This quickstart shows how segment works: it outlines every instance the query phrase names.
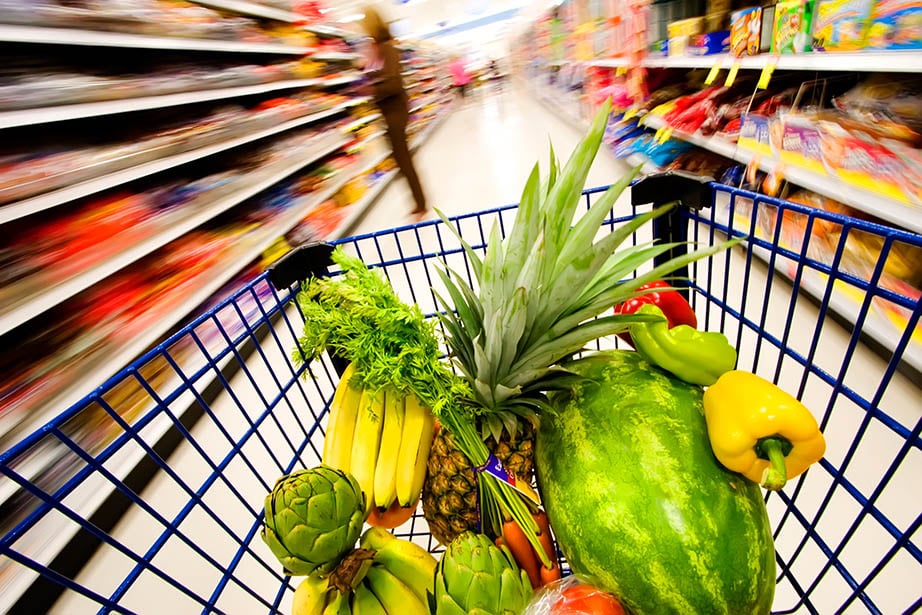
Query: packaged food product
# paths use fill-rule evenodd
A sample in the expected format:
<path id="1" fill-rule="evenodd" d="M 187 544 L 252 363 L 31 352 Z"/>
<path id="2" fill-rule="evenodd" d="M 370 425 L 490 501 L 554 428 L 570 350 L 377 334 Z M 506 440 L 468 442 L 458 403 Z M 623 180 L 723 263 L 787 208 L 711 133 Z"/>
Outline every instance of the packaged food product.
<path id="1" fill-rule="evenodd" d="M 730 50 L 733 55 L 737 56 L 758 54 L 761 46 L 762 7 L 750 7 L 733 12 L 731 19 L 731 31 Z"/>
<path id="2" fill-rule="evenodd" d="M 814 8 L 813 0 L 783 0 L 775 5 L 773 31 L 771 46 L 771 52 L 785 54 L 811 51 L 812 46 L 811 30 Z"/>
<path id="3" fill-rule="evenodd" d="M 726 53 L 730 50 L 730 30 L 722 30 L 724 31 L 710 32 L 705 34 L 701 34 L 691 37 L 690 44 L 688 50 L 688 55 L 699 56 Z"/>
<path id="4" fill-rule="evenodd" d="M 877 0 L 871 14 L 871 20 L 868 30 L 866 47 L 876 49 L 922 49 L 922 3 L 918 0 Z"/>
<path id="5" fill-rule="evenodd" d="M 829 51 L 854 51 L 864 47 L 871 11 L 874 5 L 874 0 L 817 0 L 814 12 L 813 46 L 818 50 Z"/>

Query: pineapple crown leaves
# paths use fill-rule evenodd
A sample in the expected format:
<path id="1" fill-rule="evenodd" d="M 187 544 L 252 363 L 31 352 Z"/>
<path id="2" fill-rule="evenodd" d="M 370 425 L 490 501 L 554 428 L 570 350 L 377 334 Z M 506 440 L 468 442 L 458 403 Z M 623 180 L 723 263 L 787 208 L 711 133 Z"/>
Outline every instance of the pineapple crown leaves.
<path id="1" fill-rule="evenodd" d="M 476 290 L 464 277 L 449 269 L 439 272 L 448 296 L 435 295 L 444 311 L 440 315 L 454 362 L 470 384 L 476 402 L 488 410 L 530 416 L 543 407 L 540 395 L 525 393 L 531 383 L 544 382 L 554 365 L 576 353 L 596 339 L 626 330 L 631 324 L 647 320 L 642 314 L 599 316 L 619 302 L 632 298 L 642 284 L 665 277 L 691 262 L 725 250 L 736 241 L 700 249 L 672 259 L 631 278 L 640 267 L 678 245 L 650 243 L 619 249 L 638 229 L 672 209 L 668 205 L 634 217 L 609 233 L 599 236 L 602 224 L 623 192 L 640 171 L 638 167 L 612 186 L 575 221 L 587 175 L 601 144 L 611 107 L 607 101 L 594 119 L 590 130 L 561 169 L 552 147 L 549 176 L 542 182 L 537 164 L 527 180 L 513 226 L 504 241 L 498 221 L 493 225 L 483 257 L 469 246 L 450 223 L 468 258 L 476 281 Z M 530 401 L 523 406 L 515 401 L 524 395 Z"/>
<path id="2" fill-rule="evenodd" d="M 369 269 L 361 259 L 348 255 L 339 247 L 332 253 L 332 261 L 342 269 L 340 275 L 307 279 L 297 297 L 297 301 L 305 320 L 302 333 L 292 355 L 296 364 L 316 359 L 325 349 L 355 364 L 357 384 L 374 390 L 390 386 L 404 394 L 413 393 L 436 414 L 451 399 L 470 395 L 468 385 L 451 371 L 448 365 L 439 359 L 441 352 L 435 332 L 435 322 L 425 318 L 418 306 L 407 304 L 400 300 L 381 271 Z"/>

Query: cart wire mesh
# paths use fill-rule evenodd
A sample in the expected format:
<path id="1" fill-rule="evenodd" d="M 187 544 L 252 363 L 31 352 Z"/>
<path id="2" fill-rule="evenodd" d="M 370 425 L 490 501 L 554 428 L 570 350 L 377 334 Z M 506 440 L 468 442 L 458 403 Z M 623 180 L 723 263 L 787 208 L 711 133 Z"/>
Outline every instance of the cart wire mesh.
<path id="1" fill-rule="evenodd" d="M 340 376 L 329 356 L 307 363 L 297 360 L 297 340 L 303 320 L 296 299 L 298 284 L 274 286 L 268 272 L 189 324 L 34 433 L 0 445 L 2 526 L 0 539 L 0 612 L 288 612 L 298 579 L 287 578 L 259 537 L 264 497 L 280 475 L 319 463 L 327 409 Z M 816 415 L 829 443 L 824 460 L 779 492 L 765 496 L 777 546 L 778 584 L 775 613 L 910 612 L 922 608 L 922 556 L 916 536 L 920 525 L 919 480 L 922 470 L 919 372 L 922 368 L 919 293 L 901 277 L 900 259 L 922 255 L 922 236 L 719 185 L 707 185 L 709 208 L 677 210 L 680 239 L 711 245 L 731 235 L 747 235 L 746 243 L 690 266 L 688 291 L 702 328 L 724 332 L 739 351 L 738 368 L 753 371 L 797 395 Z M 474 279 L 462 246 L 442 221 L 430 221 L 343 240 L 338 244 L 387 276 L 400 297 L 434 317 L 437 313 L 438 268 L 447 266 Z M 452 218 L 450 222 L 475 250 L 483 251 L 493 223 L 505 234 L 514 220 L 515 205 Z M 419 511 L 396 534 L 438 551 Z M 650 206 L 621 202 L 600 229 L 602 235 Z M 636 245 L 654 240 L 652 225 L 631 238 Z M 603 188 L 585 191 L 587 209 Z M 603 339 L 596 348 L 617 347 L 616 339 Z"/>

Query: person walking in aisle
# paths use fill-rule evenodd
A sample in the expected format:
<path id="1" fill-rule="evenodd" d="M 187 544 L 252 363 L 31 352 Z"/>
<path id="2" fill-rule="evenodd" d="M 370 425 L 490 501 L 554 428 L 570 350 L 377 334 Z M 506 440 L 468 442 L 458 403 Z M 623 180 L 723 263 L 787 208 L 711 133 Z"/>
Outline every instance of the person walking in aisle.
<path id="1" fill-rule="evenodd" d="M 370 55 L 366 63 L 365 70 L 370 76 L 374 99 L 386 123 L 387 133 L 398 168 L 408 182 L 416 207 L 410 214 L 419 217 L 424 216 L 428 211 L 425 195 L 413 163 L 412 156 L 408 145 L 406 132 L 409 116 L 409 98 L 403 85 L 400 55 L 394 43 L 388 26 L 375 8 L 368 6 L 364 9 L 363 29 L 372 40 Z"/>
<path id="2" fill-rule="evenodd" d="M 467 93 L 467 89 L 471 81 L 471 76 L 467 70 L 464 60 L 461 56 L 455 56 L 449 65 L 449 69 L 452 75 L 452 83 L 456 91 L 460 96 L 461 100 L 465 98 Z"/>

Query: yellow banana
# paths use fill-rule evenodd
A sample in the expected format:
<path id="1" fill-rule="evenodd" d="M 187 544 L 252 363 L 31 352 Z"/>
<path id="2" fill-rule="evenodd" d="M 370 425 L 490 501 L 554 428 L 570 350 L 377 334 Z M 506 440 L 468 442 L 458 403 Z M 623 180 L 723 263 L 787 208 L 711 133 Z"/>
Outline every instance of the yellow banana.
<path id="1" fill-rule="evenodd" d="M 370 586 L 372 591 L 384 608 L 388 615 L 428 615 L 428 605 L 420 601 L 412 590 L 384 567 L 374 565 L 368 570 L 366 581 Z"/>
<path id="2" fill-rule="evenodd" d="M 433 591 L 434 576 L 437 560 L 425 549 L 419 545 L 410 541 L 396 538 L 389 532 L 381 528 L 371 527 L 363 535 L 359 544 L 362 548 L 376 551 L 373 562 L 383 567 L 410 588 L 422 603 L 428 604 L 427 591 Z"/>
<path id="3" fill-rule="evenodd" d="M 366 516 L 374 504 L 375 472 L 382 432 L 384 403 L 385 394 L 383 390 L 375 392 L 366 390 L 362 392 L 355 429 L 355 434 L 352 444 L 350 470 L 351 474 L 356 478 L 366 498 Z"/>
<path id="4" fill-rule="evenodd" d="M 429 409 L 421 405 L 417 397 L 411 394 L 405 399 L 405 417 L 397 468 L 396 485 L 397 498 L 402 506 L 414 506 L 419 499 L 426 474 L 426 465 L 434 434 L 434 418 Z"/>
<path id="5" fill-rule="evenodd" d="M 332 593 L 332 597 L 324 609 L 323 615 L 351 615 L 351 611 L 349 603 L 349 598 L 347 594 L 342 593 L 335 589 Z"/>
<path id="6" fill-rule="evenodd" d="M 387 615 L 383 606 L 366 583 L 362 582 L 355 588 L 352 604 L 352 615 Z"/>
<path id="7" fill-rule="evenodd" d="M 309 575 L 299 585 L 294 593 L 291 615 L 323 615 L 325 605 L 329 586 L 329 578 L 318 575 Z"/>
<path id="8" fill-rule="evenodd" d="M 404 399 L 398 396 L 397 391 L 387 388 L 385 396 L 383 424 L 381 440 L 375 472 L 374 489 L 375 506 L 386 510 L 397 499 L 396 490 L 396 479 L 398 468 L 398 457 L 402 436 L 404 420 Z"/>
<path id="9" fill-rule="evenodd" d="M 355 372 L 355 367 L 351 362 L 344 371 L 331 402 L 322 460 L 324 464 L 345 471 L 350 469 L 352 445 L 359 403 L 361 398 L 361 389 L 354 388 L 349 383 Z"/>

